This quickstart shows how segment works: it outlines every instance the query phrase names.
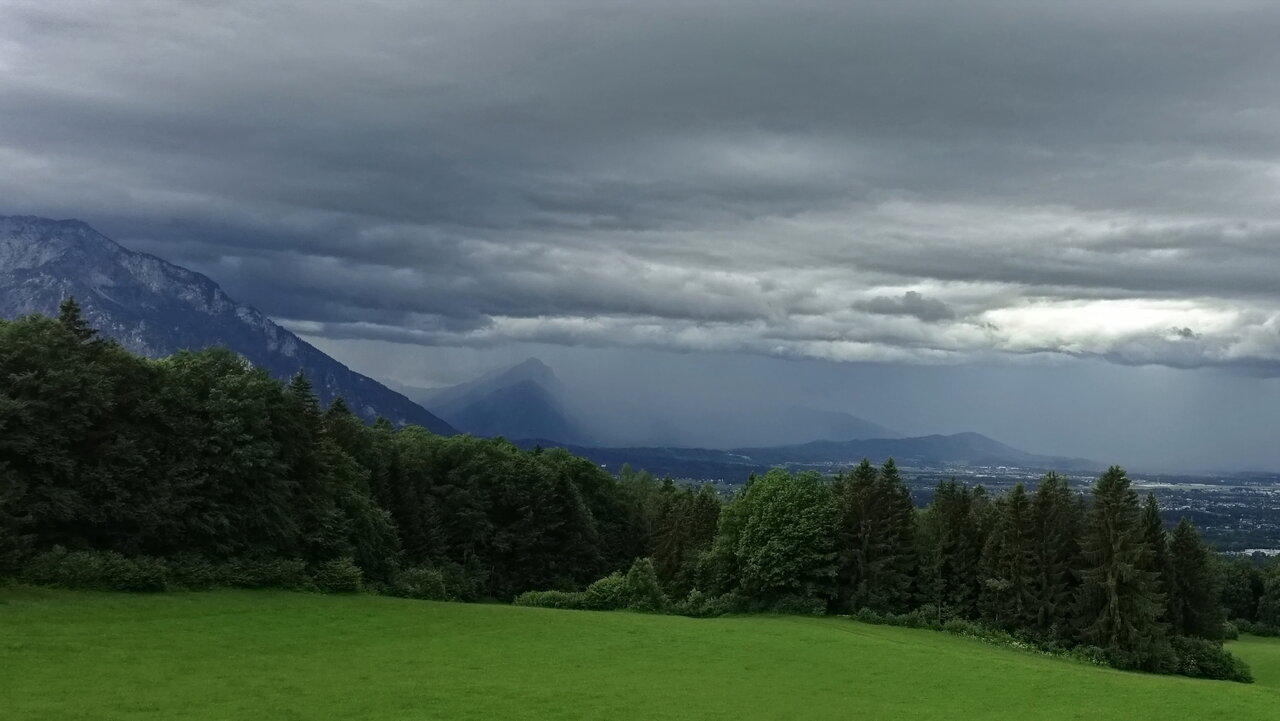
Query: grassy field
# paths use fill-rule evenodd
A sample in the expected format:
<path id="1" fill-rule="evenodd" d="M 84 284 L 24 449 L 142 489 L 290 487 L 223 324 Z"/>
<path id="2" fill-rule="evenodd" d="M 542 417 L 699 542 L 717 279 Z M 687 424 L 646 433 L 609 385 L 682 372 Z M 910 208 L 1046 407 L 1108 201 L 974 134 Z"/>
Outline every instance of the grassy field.
<path id="1" fill-rule="evenodd" d="M 6 721 L 100 719 L 781 719 L 1232 719 L 1276 719 L 1280 713 L 1280 642 L 1249 638 L 1232 647 L 1253 664 L 1259 683 L 1248 685 L 1130 674 L 1031 655 L 933 632 L 871 626 L 845 620 L 766 617 L 701 620 L 656 616 L 420 602 L 368 596 L 341 597 L 267 592 L 227 592 L 141 596 L 12 589 L 0 589 L 0 716 Z"/>

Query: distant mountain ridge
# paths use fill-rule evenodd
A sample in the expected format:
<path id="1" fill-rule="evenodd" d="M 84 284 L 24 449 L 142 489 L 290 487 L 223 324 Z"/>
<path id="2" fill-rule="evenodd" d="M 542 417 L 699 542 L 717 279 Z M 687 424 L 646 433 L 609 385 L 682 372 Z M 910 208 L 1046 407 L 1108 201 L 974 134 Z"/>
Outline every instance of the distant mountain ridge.
<path id="1" fill-rule="evenodd" d="M 779 447 L 734 449 L 731 453 L 746 456 L 767 464 L 786 463 L 819 463 L 845 461 L 855 462 L 864 457 L 882 460 L 890 456 L 899 462 L 947 463 L 974 466 L 1014 466 L 1068 470 L 1083 466 L 1094 467 L 1099 465 L 1086 459 L 1039 455 L 1028 453 L 973 431 L 947 435 L 932 435 L 910 438 L 869 439 L 838 442 L 820 441 Z"/>
<path id="2" fill-rule="evenodd" d="M 968 432 L 950 435 L 933 435 L 913 438 L 863 439 L 839 442 L 819 441 L 798 445 L 724 450 L 669 447 L 601 448 L 569 446 L 544 439 L 528 439 L 519 442 L 524 447 L 562 447 L 616 472 L 624 463 L 660 475 L 700 480 L 744 481 L 749 474 L 764 472 L 773 467 L 810 468 L 829 470 L 851 466 L 866 458 L 877 464 L 892 456 L 900 465 L 942 467 L 1008 466 L 1036 470 L 1095 471 L 1103 465 L 1088 459 L 1036 455 L 1017 449 L 977 433 Z"/>
<path id="3" fill-rule="evenodd" d="M 564 390 L 553 370 L 537 358 L 531 358 L 515 366 L 491 372 L 471 381 L 447 388 L 433 389 L 406 389 L 406 394 L 462 431 L 480 436 L 503 436 L 510 439 L 531 438 L 553 438 L 560 443 L 589 445 L 593 440 L 562 402 Z"/>
<path id="4" fill-rule="evenodd" d="M 223 345 L 281 379 L 303 370 L 323 403 L 341 395 L 352 410 L 367 421 L 382 416 L 397 424 L 417 424 L 439 434 L 457 433 L 450 425 L 402 395 L 336 361 L 249 306 L 235 302 L 210 278 L 147 254 L 130 251 L 79 220 L 54 220 L 32 216 L 0 216 L 0 317 L 12 318 L 31 313 L 55 314 L 63 297 L 75 296 L 87 320 L 104 335 L 114 339 L 130 350 L 151 357 L 164 357 L 180 350 Z"/>
<path id="5" fill-rule="evenodd" d="M 762 407 L 752 411 L 711 406 L 679 410 L 645 401 L 644 387 L 637 386 L 624 392 L 633 396 L 602 405 L 600 398 L 589 389 L 563 382 L 547 364 L 535 357 L 518 364 L 492 371 L 470 381 L 444 388 L 426 388 L 398 385 L 392 386 L 463 431 L 482 436 L 503 436 L 509 439 L 544 438 L 563 444 L 602 447 L 694 447 L 724 448 L 740 445 L 782 445 L 820 440 L 845 440 L 853 438 L 900 438 L 899 432 L 844 412 L 785 405 Z"/>

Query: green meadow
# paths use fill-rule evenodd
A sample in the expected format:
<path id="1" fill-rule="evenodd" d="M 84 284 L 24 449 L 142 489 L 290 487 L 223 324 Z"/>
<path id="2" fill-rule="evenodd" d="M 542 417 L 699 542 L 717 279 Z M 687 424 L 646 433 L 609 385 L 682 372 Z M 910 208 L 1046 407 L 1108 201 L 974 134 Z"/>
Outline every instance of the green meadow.
<path id="1" fill-rule="evenodd" d="M 1248 638 L 1230 648 L 1251 663 L 1258 681 L 1252 685 L 1128 673 L 1050 658 L 930 631 L 874 626 L 837 618 L 741 617 L 708 620 L 621 612 L 604 613 L 414 601 L 363 595 L 340 596 L 242 591 L 137 595 L 18 588 L 0 589 L 0 717 L 7 721 L 115 719 L 371 719 L 1052 719 L 1232 719 L 1275 719 L 1280 712 L 1280 641 Z"/>

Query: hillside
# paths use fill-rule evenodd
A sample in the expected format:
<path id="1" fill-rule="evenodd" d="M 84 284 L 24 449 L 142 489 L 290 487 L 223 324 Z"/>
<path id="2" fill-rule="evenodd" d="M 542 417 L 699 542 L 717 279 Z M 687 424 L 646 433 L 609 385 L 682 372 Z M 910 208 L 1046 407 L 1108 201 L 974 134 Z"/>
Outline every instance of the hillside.
<path id="1" fill-rule="evenodd" d="M 1280 641 L 1251 639 L 1231 646 L 1255 667 L 1258 683 L 1247 685 L 1125 673 L 1020 652 L 935 632 L 866 625 L 839 618 L 749 617 L 704 620 L 628 613 L 598 613 L 412 601 L 356 595 L 343 597 L 267 592 L 142 595 L 115 595 L 0 588 L 0 667 L 6 669 L 5 718 L 9 721 L 44 719 L 242 719 L 272 717 L 381 720 L 417 718 L 482 719 L 1017 719 L 1161 721 L 1178 718 L 1273 719 L 1280 697 Z"/>
<path id="2" fill-rule="evenodd" d="M 13 318 L 33 312 L 56 316 L 59 303 L 68 295 L 75 296 L 90 324 L 137 354 L 161 358 L 182 349 L 197 349 L 215 345 L 225 346 L 280 379 L 304 370 L 323 403 L 341 395 L 353 411 L 368 421 L 381 415 L 398 424 L 412 423 L 444 435 L 456 432 L 451 426 L 402 395 L 336 361 L 249 306 L 235 302 L 210 278 L 147 254 L 130 251 L 78 220 L 53 220 L 29 216 L 0 216 L 0 318 Z"/>

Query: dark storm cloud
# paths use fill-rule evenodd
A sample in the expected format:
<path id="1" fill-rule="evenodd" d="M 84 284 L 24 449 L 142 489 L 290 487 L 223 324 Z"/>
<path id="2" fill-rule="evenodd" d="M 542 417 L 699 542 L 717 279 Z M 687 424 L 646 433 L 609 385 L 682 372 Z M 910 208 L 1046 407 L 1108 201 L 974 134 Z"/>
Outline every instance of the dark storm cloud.
<path id="1" fill-rule="evenodd" d="M 1092 355 L 1128 363 L 1265 366 L 1280 357 L 1280 43 L 1280 6 L 1266 2 L 707 3 L 203 2 L 17 0 L 0 7 L 0 199 L 7 210 L 82 217 L 133 246 L 205 271 L 241 298 L 315 336 L 474 346 L 525 341 L 732 351 L 838 360 L 958 361 L 990 353 Z"/>

